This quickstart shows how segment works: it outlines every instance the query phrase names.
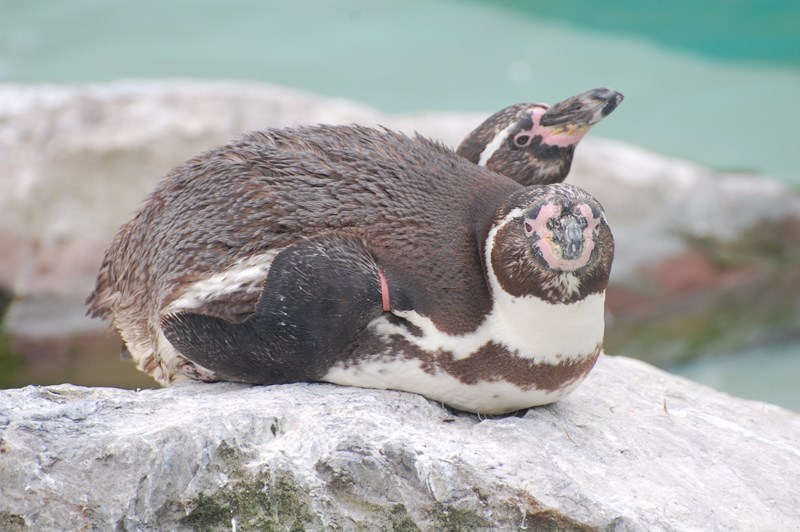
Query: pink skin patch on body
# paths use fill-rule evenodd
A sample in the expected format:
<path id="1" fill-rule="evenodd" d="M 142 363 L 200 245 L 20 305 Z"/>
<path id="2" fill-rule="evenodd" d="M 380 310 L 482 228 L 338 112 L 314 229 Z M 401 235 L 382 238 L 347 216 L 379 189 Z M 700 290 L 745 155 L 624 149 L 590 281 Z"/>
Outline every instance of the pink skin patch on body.
<path id="1" fill-rule="evenodd" d="M 591 208 L 585 204 L 579 204 L 575 210 L 587 220 L 587 226 L 583 229 L 582 236 L 584 245 L 581 255 L 575 259 L 565 259 L 554 251 L 560 245 L 553 242 L 553 233 L 547 226 L 548 221 L 561 215 L 561 208 L 549 202 L 542 207 L 535 219 L 526 218 L 524 222 L 525 232 L 529 237 L 538 233 L 539 239 L 534 244 L 541 253 L 542 257 L 552 270 L 572 271 L 582 267 L 587 264 L 595 246 L 594 233 L 600 223 L 600 219 L 595 218 Z"/>
<path id="2" fill-rule="evenodd" d="M 590 128 L 589 126 L 580 128 L 568 124 L 566 127 L 550 127 L 541 125 L 541 119 L 547 110 L 545 107 L 533 107 L 526 112 L 531 114 L 533 125 L 531 129 L 518 132 L 514 137 L 515 143 L 520 146 L 529 145 L 535 136 L 542 136 L 542 143 L 554 146 L 567 147 L 577 144 L 588 132 Z M 528 137 L 526 142 L 521 143 L 517 140 L 523 137 Z"/>
<path id="3" fill-rule="evenodd" d="M 390 312 L 391 308 L 388 282 L 382 269 L 380 269 L 379 272 L 381 291 L 383 310 L 385 312 Z"/>

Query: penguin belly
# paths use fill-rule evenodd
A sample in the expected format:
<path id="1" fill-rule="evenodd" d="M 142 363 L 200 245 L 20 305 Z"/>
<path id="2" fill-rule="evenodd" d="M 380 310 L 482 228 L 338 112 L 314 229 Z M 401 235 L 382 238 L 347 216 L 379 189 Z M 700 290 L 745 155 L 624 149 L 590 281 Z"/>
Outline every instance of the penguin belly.
<path id="1" fill-rule="evenodd" d="M 383 314 L 369 324 L 349 355 L 336 362 L 321 380 L 338 384 L 373 388 L 402 390 L 420 394 L 460 410 L 485 414 L 500 414 L 553 402 L 569 394 L 585 380 L 600 354 L 603 336 L 603 294 L 582 301 L 557 307 L 540 301 L 527 302 L 540 313 L 545 312 L 549 320 L 521 331 L 498 317 L 499 312 L 496 308 L 477 330 L 467 335 L 449 335 L 438 330 L 430 321 L 414 312 L 400 312 L 409 319 L 394 315 Z"/>

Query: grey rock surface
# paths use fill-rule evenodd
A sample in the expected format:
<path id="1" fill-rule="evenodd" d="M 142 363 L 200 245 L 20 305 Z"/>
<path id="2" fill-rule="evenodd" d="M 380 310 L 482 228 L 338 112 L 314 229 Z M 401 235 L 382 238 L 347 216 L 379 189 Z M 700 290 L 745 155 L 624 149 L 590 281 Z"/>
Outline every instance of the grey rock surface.
<path id="1" fill-rule="evenodd" d="M 796 530 L 800 524 L 800 416 L 770 405 L 735 399 L 627 358 L 603 356 L 585 384 L 570 396 L 553 405 L 530 410 L 525 416 L 490 419 L 450 411 L 414 394 L 310 384 L 262 387 L 227 384 L 186 384 L 167 389 L 137 391 L 64 385 L 0 391 L 0 528 L 22 530 L 249 530 L 253 529 L 362 530 Z"/>

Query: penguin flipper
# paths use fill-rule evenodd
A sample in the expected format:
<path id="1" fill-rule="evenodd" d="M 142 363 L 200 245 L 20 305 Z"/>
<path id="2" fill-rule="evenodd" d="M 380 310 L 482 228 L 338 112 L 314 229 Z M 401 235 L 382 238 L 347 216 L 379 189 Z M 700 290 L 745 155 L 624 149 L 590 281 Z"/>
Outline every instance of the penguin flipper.
<path id="1" fill-rule="evenodd" d="M 325 235 L 304 240 L 282 250 L 273 260 L 259 301 L 254 312 L 245 321 L 238 323 L 212 316 L 188 312 L 180 312 L 164 316 L 161 325 L 166 338 L 186 358 L 214 372 L 224 380 L 264 384 L 272 384 L 314 380 L 321 378 L 366 326 L 383 311 L 380 273 L 375 261 L 362 240 L 343 235 Z"/>

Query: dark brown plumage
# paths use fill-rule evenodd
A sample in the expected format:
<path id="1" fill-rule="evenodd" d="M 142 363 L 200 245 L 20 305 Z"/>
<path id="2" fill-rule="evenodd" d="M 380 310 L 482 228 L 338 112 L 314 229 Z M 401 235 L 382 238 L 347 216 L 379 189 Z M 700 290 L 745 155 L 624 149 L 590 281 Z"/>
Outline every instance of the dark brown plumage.
<path id="1" fill-rule="evenodd" d="M 371 355 L 364 348 L 381 348 L 381 356 L 391 358 L 393 335 L 397 335 L 397 346 L 433 331 L 434 339 L 468 338 L 497 315 L 496 290 L 510 293 L 503 297 L 529 297 L 564 305 L 604 291 L 614 245 L 599 206 L 587 193 L 566 184 L 525 189 L 516 182 L 474 164 L 431 140 L 356 126 L 316 126 L 248 133 L 233 143 L 209 151 L 177 167 L 161 181 L 132 221 L 122 227 L 105 254 L 95 290 L 88 299 L 91 315 L 112 320 L 139 366 L 163 383 L 188 378 L 206 380 L 225 379 L 267 383 L 322 379 L 345 382 L 326 373 L 357 366 Z M 555 236 L 561 220 L 585 220 L 587 212 L 591 223 L 576 245 L 591 244 L 589 260 L 574 272 L 551 271 L 550 264 L 565 249 Z M 511 358 L 533 356 L 515 351 L 514 326 L 500 320 L 500 337 L 480 349 L 481 361 L 495 351 Z M 521 226 L 525 216 L 536 217 L 544 205 L 555 213 L 529 237 Z M 579 349 L 582 376 L 598 353 L 596 339 Z M 381 307 L 382 281 L 388 282 L 391 312 Z M 416 390 L 414 386 L 366 381 L 362 385 Z M 466 360 L 441 366 L 464 369 Z M 578 377 L 566 372 L 564 383 L 574 383 Z M 454 398 L 453 406 L 476 409 Z M 507 407 L 488 406 L 482 411 L 496 411 Z M 567 275 L 577 280 L 565 283 L 558 280 Z M 341 292 L 342 279 L 353 287 Z M 400 332 L 380 333 L 396 326 Z M 328 324 L 316 332 L 317 322 Z"/>

